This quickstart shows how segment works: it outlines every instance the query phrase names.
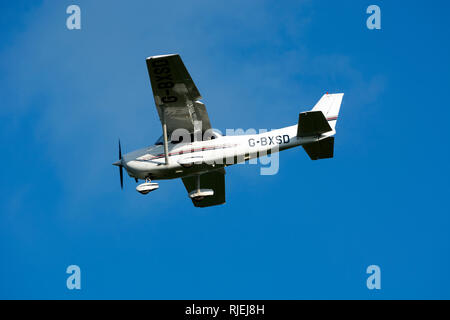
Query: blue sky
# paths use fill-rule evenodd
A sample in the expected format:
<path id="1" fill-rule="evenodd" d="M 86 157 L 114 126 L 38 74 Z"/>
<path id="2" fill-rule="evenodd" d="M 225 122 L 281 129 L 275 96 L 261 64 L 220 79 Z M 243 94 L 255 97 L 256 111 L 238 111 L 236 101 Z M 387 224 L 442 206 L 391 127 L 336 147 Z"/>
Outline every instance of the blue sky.
<path id="1" fill-rule="evenodd" d="M 133 1 L 113 4 L 109 1 L 10 1 L 1 3 L 0 38 L 0 111 L 1 171 L 0 190 L 0 298 L 117 299 L 387 299 L 450 298 L 450 232 L 448 142 L 450 50 L 447 1 L 298 1 Z M 311 109 L 324 92 L 346 92 L 337 129 L 335 159 L 312 163 L 301 148 L 281 153 L 280 172 L 273 176 L 260 176 L 259 166 L 237 166 L 227 169 L 227 204 L 202 210 L 193 207 L 180 180 L 160 182 L 160 189 L 146 197 L 136 193 L 134 180 L 128 178 L 121 193 L 117 169 L 110 164 L 117 159 L 117 140 L 119 136 L 127 152 L 153 143 L 161 132 L 145 64 L 146 56 L 179 52 L 204 98 L 213 126 L 223 131 L 227 128 L 278 128 L 296 123 L 299 112 Z M 82 291 L 67 291 L 65 269 L 72 264 L 81 266 Z M 66 30 L 66 9 L 72 3 L 82 7 L 82 30 Z M 381 7 L 382 29 L 374 32 L 366 29 L 366 8 L 372 3 Z M 373 264 L 381 266 L 382 290 L 372 292 L 366 288 L 366 268 Z"/>

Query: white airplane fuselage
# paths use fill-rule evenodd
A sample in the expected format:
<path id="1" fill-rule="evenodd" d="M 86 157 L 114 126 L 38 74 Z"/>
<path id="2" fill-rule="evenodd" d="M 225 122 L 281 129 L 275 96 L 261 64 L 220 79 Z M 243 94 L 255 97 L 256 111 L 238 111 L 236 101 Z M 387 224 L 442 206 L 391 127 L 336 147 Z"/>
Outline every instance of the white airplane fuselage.
<path id="1" fill-rule="evenodd" d="M 228 136 L 217 135 L 215 139 L 204 141 L 195 141 L 191 143 L 168 143 L 168 165 L 166 163 L 163 145 L 154 145 L 128 153 L 123 156 L 122 165 L 127 171 L 129 176 L 138 179 L 162 180 L 187 177 L 218 169 L 298 146 L 319 141 L 334 135 L 334 130 L 318 136 L 302 137 L 297 136 L 298 125 L 293 125 L 285 128 L 274 130 L 259 134 Z"/>
<path id="2" fill-rule="evenodd" d="M 226 204 L 226 196 L 225 167 L 253 160 L 251 163 L 257 163 L 256 158 L 268 156 L 269 167 L 261 168 L 261 174 L 278 172 L 278 157 L 271 158 L 278 152 L 301 145 L 312 161 L 334 158 L 335 129 L 344 93 L 324 94 L 311 110 L 307 110 L 298 114 L 298 121 L 295 125 L 267 132 L 249 130 L 242 134 L 223 136 L 214 131 L 201 95 L 185 66 L 179 54 L 152 55 L 146 59 L 146 64 L 156 108 L 161 123 L 162 135 L 154 145 L 122 155 L 120 139 L 118 145 L 118 161 L 112 164 L 119 168 L 121 189 L 123 186 L 123 168 L 127 171 L 128 175 L 136 180 L 146 180 L 135 188 L 140 194 L 147 194 L 159 188 L 159 184 L 151 181 L 180 178 L 194 206 L 203 208 Z"/>

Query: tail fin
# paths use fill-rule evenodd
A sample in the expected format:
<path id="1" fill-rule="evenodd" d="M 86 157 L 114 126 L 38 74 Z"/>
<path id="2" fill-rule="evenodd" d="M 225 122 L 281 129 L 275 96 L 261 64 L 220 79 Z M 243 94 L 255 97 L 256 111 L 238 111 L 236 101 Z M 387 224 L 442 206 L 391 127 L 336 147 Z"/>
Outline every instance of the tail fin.
<path id="1" fill-rule="evenodd" d="M 344 95 L 345 94 L 341 93 L 336 94 L 325 94 L 319 101 L 311 111 L 322 111 L 322 112 L 329 123 L 330 127 L 334 130 L 336 125 L 342 101 Z"/>
<path id="2" fill-rule="evenodd" d="M 300 114 L 298 129 L 298 136 L 306 136 L 314 134 L 320 134 L 329 132 L 333 135 L 335 133 L 335 129 L 344 93 L 338 94 L 327 94 L 322 97 L 312 110 L 312 111 Z M 315 142 L 303 145 L 303 147 L 311 159 L 315 160 L 331 158 L 334 156 L 334 138 L 332 135 Z"/>

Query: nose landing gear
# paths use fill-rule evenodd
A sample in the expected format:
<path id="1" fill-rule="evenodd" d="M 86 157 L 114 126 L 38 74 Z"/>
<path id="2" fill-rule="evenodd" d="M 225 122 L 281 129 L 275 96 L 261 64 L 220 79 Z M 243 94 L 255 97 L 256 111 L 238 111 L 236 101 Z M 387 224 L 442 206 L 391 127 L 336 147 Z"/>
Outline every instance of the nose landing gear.
<path id="1" fill-rule="evenodd" d="M 150 179 L 146 179 L 146 182 L 137 186 L 136 189 L 139 193 L 144 194 L 144 195 L 150 193 L 150 192 L 158 189 L 159 188 L 159 184 L 157 183 L 152 183 Z"/>

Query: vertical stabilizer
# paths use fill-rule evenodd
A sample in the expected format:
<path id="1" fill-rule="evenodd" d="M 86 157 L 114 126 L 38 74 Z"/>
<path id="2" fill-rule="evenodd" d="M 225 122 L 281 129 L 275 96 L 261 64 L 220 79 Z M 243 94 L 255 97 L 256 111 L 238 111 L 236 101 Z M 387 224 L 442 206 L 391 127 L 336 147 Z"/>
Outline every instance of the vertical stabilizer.
<path id="1" fill-rule="evenodd" d="M 322 111 L 325 117 L 329 123 L 331 128 L 335 131 L 335 128 L 343 98 L 344 94 L 342 93 L 336 94 L 325 94 L 319 101 L 311 111 Z"/>

